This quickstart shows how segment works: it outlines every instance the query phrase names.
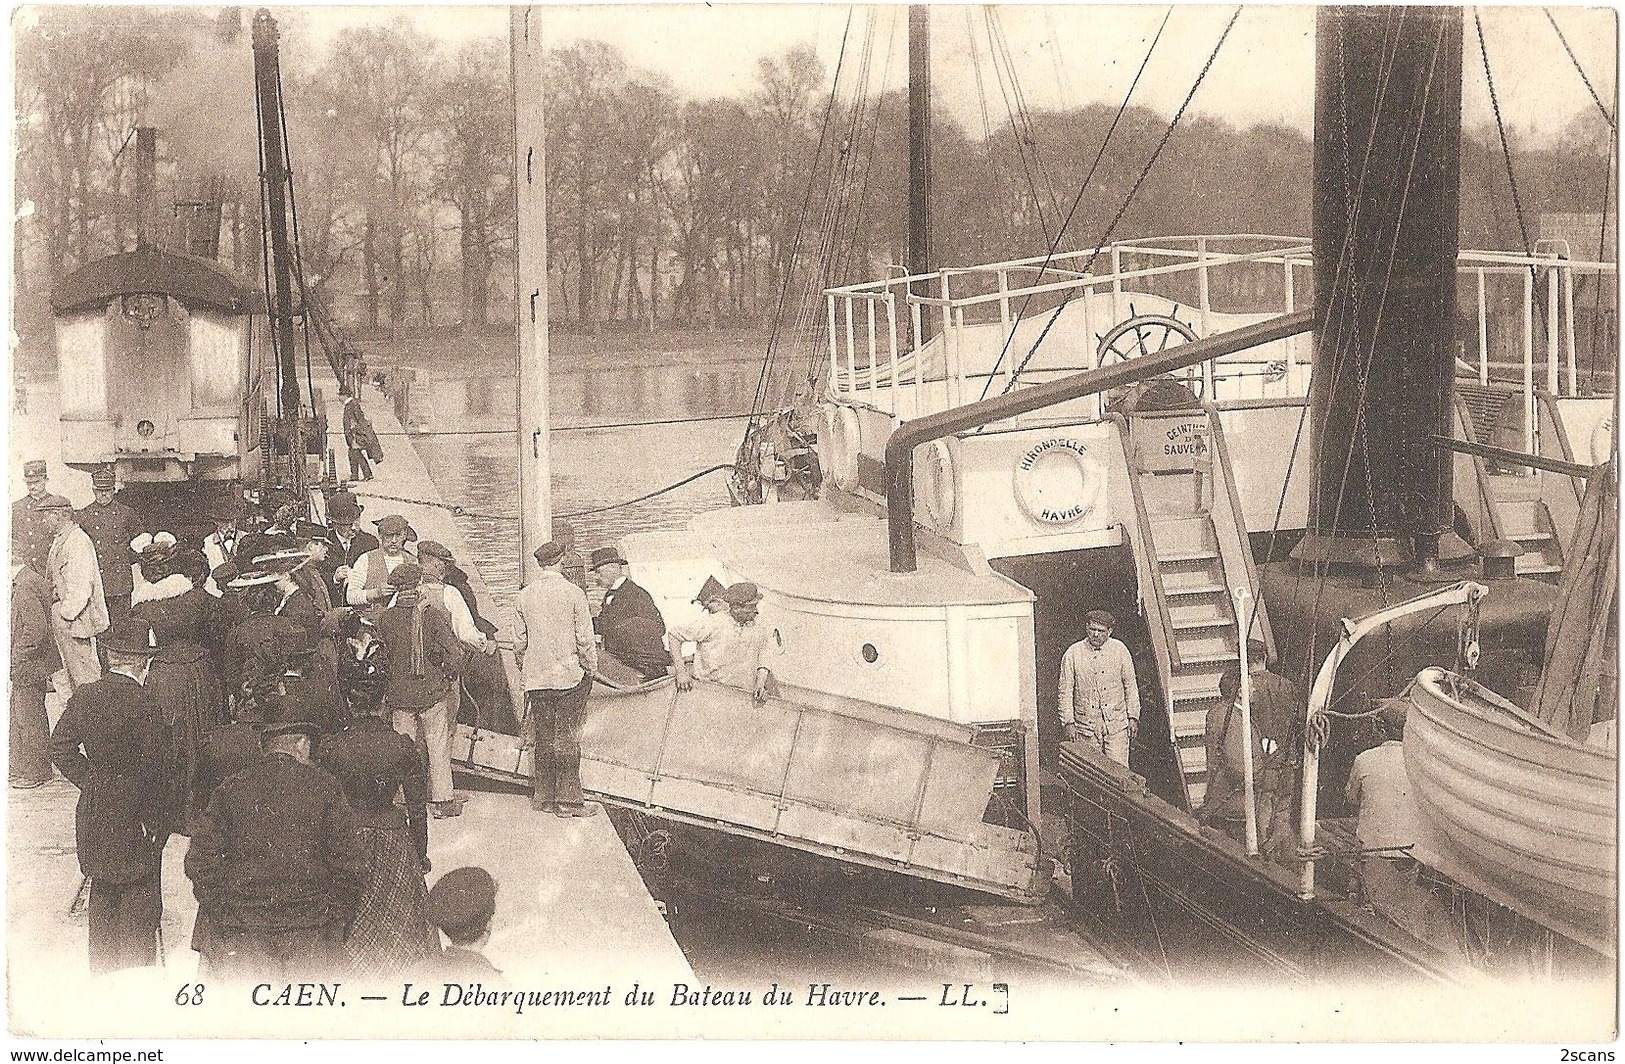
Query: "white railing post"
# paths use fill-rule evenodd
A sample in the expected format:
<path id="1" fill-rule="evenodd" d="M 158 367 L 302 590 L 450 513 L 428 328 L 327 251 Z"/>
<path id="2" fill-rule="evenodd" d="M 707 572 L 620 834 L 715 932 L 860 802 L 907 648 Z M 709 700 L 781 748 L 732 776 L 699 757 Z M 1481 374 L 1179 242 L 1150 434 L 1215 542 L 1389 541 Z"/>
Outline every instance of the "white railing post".
<path id="1" fill-rule="evenodd" d="M 1523 373 L 1524 435 L 1523 442 L 1525 453 L 1535 454 L 1535 425 L 1536 411 L 1533 392 L 1534 387 L 1533 364 L 1534 340 L 1533 306 L 1534 294 L 1534 277 L 1532 268 L 1523 269 Z"/>
<path id="2" fill-rule="evenodd" d="M 945 269 L 940 275 L 941 321 L 945 360 L 944 371 L 944 389 L 947 395 L 945 408 L 961 405 L 963 380 L 958 338 L 955 333 L 953 310 L 950 304 L 949 275 Z"/>
<path id="3" fill-rule="evenodd" d="M 1297 338 L 1295 334 L 1285 340 L 1286 357 L 1285 395 L 1295 397 L 1298 393 L 1298 381 L 1299 371 L 1297 355 Z M 1290 256 L 1284 256 L 1284 313 L 1289 314 L 1295 312 L 1295 271 L 1294 264 Z"/>
<path id="4" fill-rule="evenodd" d="M 878 392 L 878 378 L 877 363 L 878 353 L 876 331 L 876 313 L 874 298 L 865 298 L 867 315 L 868 337 L 868 367 L 870 396 L 873 402 Z M 888 390 L 896 385 L 894 380 L 888 384 Z"/>
<path id="5" fill-rule="evenodd" d="M 900 392 L 901 383 L 899 378 L 897 320 L 895 292 L 888 288 L 886 296 L 889 348 L 889 364 L 891 380 L 891 402 L 890 413 L 895 417 L 899 414 L 901 397 Z"/>
<path id="6" fill-rule="evenodd" d="M 1566 337 L 1566 345 L 1567 395 L 1571 397 L 1578 394 L 1577 377 L 1577 355 L 1574 325 L 1574 277 L 1573 266 L 1565 268 L 1563 272 L 1562 285 L 1564 296 L 1564 307 L 1563 324 Z"/>
<path id="7" fill-rule="evenodd" d="M 1211 334 L 1207 240 L 1206 236 L 1198 236 L 1197 241 L 1197 263 L 1199 304 L 1201 335 L 1205 337 Z M 1201 363 L 1201 371 L 1203 383 L 1203 394 L 1209 402 L 1217 401 L 1219 397 L 1215 393 L 1214 370 L 1212 359 Z"/>
<path id="8" fill-rule="evenodd" d="M 1013 336 L 1010 303 L 1008 295 L 1008 272 L 1001 268 L 998 273 L 998 284 L 1002 343 L 1011 349 L 1003 360 L 1004 392 L 1008 393 L 1013 390 L 1013 363 L 1009 356 L 1013 351 Z"/>
<path id="9" fill-rule="evenodd" d="M 1559 393 L 1558 318 L 1559 301 L 1558 296 L 1559 277 L 1556 265 L 1548 267 L 1547 302 L 1547 380 L 1546 385 L 1548 392 L 1554 395 Z"/>
<path id="10" fill-rule="evenodd" d="M 837 329 L 836 297 L 831 293 L 827 298 L 828 320 L 828 340 L 830 348 L 830 362 L 831 392 L 837 399 L 842 395 L 842 388 L 839 374 L 840 364 L 840 353 Z"/>
<path id="11" fill-rule="evenodd" d="M 1242 764 L 1243 788 L 1243 803 L 1246 853 L 1250 856 L 1259 856 L 1259 842 L 1256 797 L 1254 789 L 1255 769 L 1253 754 L 1253 730 L 1252 725 L 1250 667 L 1248 659 L 1248 636 L 1251 624 L 1251 612 L 1248 607 L 1252 592 L 1244 586 L 1233 591 L 1239 645 L 1240 685 L 1239 693 L 1243 747 Z"/>
<path id="12" fill-rule="evenodd" d="M 1482 267 L 1476 271 L 1477 277 L 1477 296 L 1479 359 L 1479 380 L 1481 385 L 1487 385 L 1489 380 L 1488 359 L 1488 343 L 1486 273 Z"/>
<path id="13" fill-rule="evenodd" d="M 851 398 L 858 399 L 858 332 L 851 321 L 851 296 L 847 296 L 847 377 L 851 384 Z"/>
<path id="14" fill-rule="evenodd" d="M 1120 247 L 1114 243 L 1111 248 L 1111 258 L 1113 279 L 1112 284 L 1112 300 L 1111 305 L 1113 326 L 1123 319 L 1120 310 L 1120 296 L 1122 292 L 1121 274 L 1122 270 Z"/>

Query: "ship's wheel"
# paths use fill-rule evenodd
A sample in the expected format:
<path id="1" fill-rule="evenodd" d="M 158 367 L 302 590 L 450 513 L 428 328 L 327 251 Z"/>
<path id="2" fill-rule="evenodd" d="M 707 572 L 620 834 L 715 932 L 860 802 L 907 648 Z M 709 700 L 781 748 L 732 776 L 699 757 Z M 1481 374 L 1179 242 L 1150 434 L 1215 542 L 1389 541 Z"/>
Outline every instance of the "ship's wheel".
<path id="1" fill-rule="evenodd" d="M 1161 353 L 1168 348 L 1198 339 L 1194 328 L 1171 315 L 1137 313 L 1130 303 L 1130 317 L 1103 334 L 1097 334 L 1097 367 L 1103 367 L 1112 363 Z M 1199 367 L 1193 367 L 1178 375 L 1168 375 L 1169 379 L 1181 380 L 1198 398 L 1202 398 L 1203 382 Z"/>

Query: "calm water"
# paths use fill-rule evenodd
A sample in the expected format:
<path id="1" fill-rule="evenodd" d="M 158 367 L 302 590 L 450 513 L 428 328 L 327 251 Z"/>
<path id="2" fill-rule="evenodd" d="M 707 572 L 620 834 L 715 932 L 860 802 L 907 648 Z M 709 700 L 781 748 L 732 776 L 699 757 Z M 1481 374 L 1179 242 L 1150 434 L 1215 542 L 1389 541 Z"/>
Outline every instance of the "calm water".
<path id="1" fill-rule="evenodd" d="M 744 419 L 717 417 L 750 409 L 758 367 L 741 365 L 660 367 L 559 374 L 554 381 L 553 502 L 555 516 L 569 518 L 584 553 L 634 531 L 680 528 L 695 513 L 727 505 L 726 472 L 717 472 L 649 501 L 617 506 L 716 464 L 731 461 L 745 427 Z M 496 516 L 518 513 L 517 462 L 513 437 L 501 431 L 513 422 L 514 384 L 508 376 L 475 378 L 420 374 L 414 395 L 434 394 L 434 410 L 425 412 L 415 444 L 445 501 L 480 515 L 457 518 L 496 601 L 506 607 L 516 593 L 519 570 L 516 520 Z M 690 418 L 718 418 L 675 424 L 601 428 L 588 426 Z M 473 430 L 481 435 L 435 434 Z M 594 515 L 582 512 L 616 507 Z"/>

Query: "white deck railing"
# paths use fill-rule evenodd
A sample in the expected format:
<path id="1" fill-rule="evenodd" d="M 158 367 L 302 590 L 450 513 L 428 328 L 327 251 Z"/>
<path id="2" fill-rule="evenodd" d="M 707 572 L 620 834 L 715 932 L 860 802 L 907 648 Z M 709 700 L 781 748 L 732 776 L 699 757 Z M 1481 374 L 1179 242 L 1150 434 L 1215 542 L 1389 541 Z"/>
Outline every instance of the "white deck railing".
<path id="1" fill-rule="evenodd" d="M 1096 366 L 1096 339 L 1130 317 L 1135 300 L 1175 303 L 1196 337 L 1295 310 L 1313 291 L 1311 245 L 1302 238 L 1250 234 L 1167 238 L 1039 257 L 878 280 L 826 290 L 832 397 L 909 419 Z M 1577 284 L 1604 285 L 1606 310 L 1613 312 L 1615 264 L 1568 259 L 1566 246 L 1537 245 L 1537 255 L 1463 250 L 1458 259 L 1459 305 L 1476 314 L 1476 336 L 1463 340 L 1461 355 L 1484 383 L 1499 380 L 1522 385 L 1529 425 L 1533 423 L 1536 385 L 1557 396 L 1577 396 L 1588 382 L 1580 373 L 1576 322 Z M 1274 350 L 1193 369 L 1206 399 L 1223 400 L 1302 396 L 1309 389 L 1309 339 L 1298 337 Z M 1061 345 L 1054 335 L 1026 365 L 1036 337 L 1059 305 L 1080 301 Z M 1071 417 L 1100 415 L 1096 398 L 1090 411 L 1066 411 Z M 1590 328 L 1602 328 L 1602 315 L 1596 315 Z"/>

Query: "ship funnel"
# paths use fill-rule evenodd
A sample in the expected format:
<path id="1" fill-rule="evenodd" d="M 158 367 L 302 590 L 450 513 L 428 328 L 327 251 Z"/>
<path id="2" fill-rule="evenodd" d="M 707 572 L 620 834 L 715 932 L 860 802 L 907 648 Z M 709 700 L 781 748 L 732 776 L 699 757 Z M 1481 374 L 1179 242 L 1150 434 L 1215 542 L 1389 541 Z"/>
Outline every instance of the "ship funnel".
<path id="1" fill-rule="evenodd" d="M 1451 436 L 1456 318 L 1455 265 L 1458 254 L 1463 13 L 1457 7 L 1322 7 L 1317 15 L 1313 238 L 1316 273 L 1316 338 L 1310 400 L 1314 447 L 1308 535 L 1292 553 L 1299 561 L 1380 569 L 1414 563 L 1422 571 L 1467 552 L 1452 530 L 1451 455 L 1432 446 L 1430 435 Z"/>

